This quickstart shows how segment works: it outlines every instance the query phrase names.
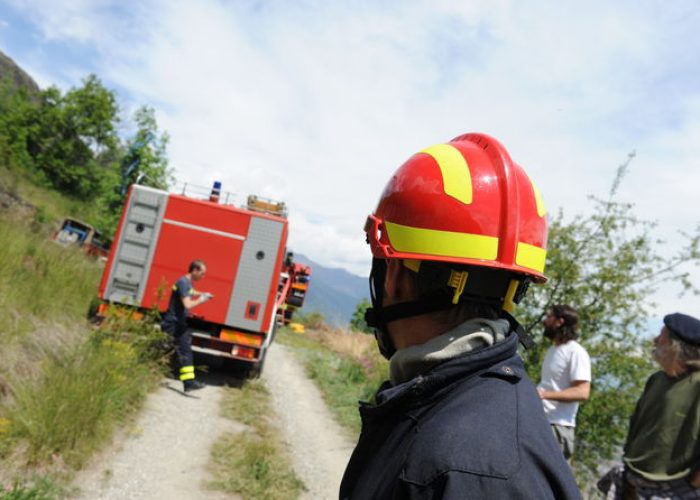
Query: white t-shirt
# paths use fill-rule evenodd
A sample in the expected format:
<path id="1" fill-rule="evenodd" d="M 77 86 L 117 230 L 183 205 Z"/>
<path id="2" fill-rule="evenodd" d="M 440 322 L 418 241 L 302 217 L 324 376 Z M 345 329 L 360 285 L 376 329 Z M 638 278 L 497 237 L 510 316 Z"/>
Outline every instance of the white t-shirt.
<path id="1" fill-rule="evenodd" d="M 583 347 L 574 340 L 570 340 L 565 343 L 557 346 L 553 345 L 547 351 L 542 367 L 541 380 L 538 387 L 548 391 L 560 391 L 571 387 L 573 381 L 591 381 L 591 364 L 589 355 Z M 543 399 L 543 405 L 546 416 L 550 424 L 554 424 L 566 426 L 575 427 L 576 415 L 579 406 L 579 402 L 565 402 Z"/>

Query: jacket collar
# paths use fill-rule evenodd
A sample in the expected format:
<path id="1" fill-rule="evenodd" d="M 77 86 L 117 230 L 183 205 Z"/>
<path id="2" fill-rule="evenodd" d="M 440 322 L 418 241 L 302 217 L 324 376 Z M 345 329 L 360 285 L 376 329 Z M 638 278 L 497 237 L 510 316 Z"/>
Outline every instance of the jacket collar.
<path id="1" fill-rule="evenodd" d="M 376 416 L 395 411 L 400 408 L 408 409 L 413 406 L 427 404 L 431 399 L 441 397 L 443 392 L 451 390 L 454 384 L 476 374 L 482 374 L 491 373 L 495 376 L 507 378 L 518 379 L 525 377 L 524 367 L 520 359 L 511 360 L 517 354 L 518 336 L 513 332 L 509 332 L 504 340 L 484 348 L 468 352 L 447 361 L 438 364 L 424 374 L 419 375 L 408 381 L 394 386 L 388 381 L 381 385 L 376 395 L 374 404 L 365 402 L 361 403 L 360 411 L 363 417 Z"/>

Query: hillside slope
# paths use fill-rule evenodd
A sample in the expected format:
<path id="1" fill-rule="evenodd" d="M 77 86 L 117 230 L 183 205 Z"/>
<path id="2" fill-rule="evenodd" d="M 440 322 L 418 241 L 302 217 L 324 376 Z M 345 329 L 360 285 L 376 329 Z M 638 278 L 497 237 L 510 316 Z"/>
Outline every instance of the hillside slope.
<path id="1" fill-rule="evenodd" d="M 326 267 L 319 264 L 302 254 L 295 254 L 295 261 L 312 266 L 312 277 L 303 310 L 304 314 L 315 311 L 322 313 L 329 324 L 336 326 L 344 326 L 348 324 L 357 305 L 364 298 L 369 298 L 368 278 L 355 275 L 343 269 Z"/>
<path id="2" fill-rule="evenodd" d="M 8 56 L 1 51 L 0 52 L 0 79 L 9 78 L 18 87 L 24 88 L 31 94 L 39 94 L 40 89 L 37 83 L 20 67 Z"/>

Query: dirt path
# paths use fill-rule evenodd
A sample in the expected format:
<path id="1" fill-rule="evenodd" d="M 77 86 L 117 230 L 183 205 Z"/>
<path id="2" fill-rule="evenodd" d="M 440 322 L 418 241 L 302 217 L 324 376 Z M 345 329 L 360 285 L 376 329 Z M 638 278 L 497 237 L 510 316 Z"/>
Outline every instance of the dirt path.
<path id="1" fill-rule="evenodd" d="M 221 386 L 232 381 L 213 372 L 202 379 L 210 385 L 202 390 L 185 395 L 175 380 L 164 380 L 162 386 L 150 396 L 142 413 L 131 429 L 126 430 L 116 443 L 96 458 L 92 465 L 78 475 L 74 484 L 78 491 L 74 497 L 83 500 L 124 500 L 128 499 L 213 500 L 237 498 L 226 494 L 207 490 L 204 483 L 211 478 L 206 471 L 211 447 L 217 438 L 225 432 L 238 432 L 244 429 L 242 424 L 219 417 L 219 406 L 224 390 Z M 295 470 L 310 490 L 302 498 L 309 499 L 337 499 L 339 483 L 353 444 L 329 414 L 316 387 L 306 377 L 302 368 L 286 347 L 274 343 L 268 354 L 263 379 L 271 394 L 279 426 L 290 449 Z"/>
<path id="2" fill-rule="evenodd" d="M 238 432 L 244 428 L 241 424 L 219 417 L 219 405 L 223 390 L 220 386 L 212 385 L 187 395 L 181 392 L 181 384 L 173 380 L 165 380 L 161 388 L 151 395 L 139 419 L 122 440 L 97 459 L 94 464 L 80 474 L 74 484 L 81 490 L 75 498 L 88 500 L 99 499 L 109 500 L 134 499 L 210 499 L 214 500 L 234 498 L 225 494 L 206 490 L 203 483 L 209 478 L 206 471 L 210 450 L 216 438 L 225 432 Z"/>
<path id="3" fill-rule="evenodd" d="M 305 375 L 302 367 L 294 358 L 288 348 L 279 344 L 273 344 L 268 354 L 263 378 L 272 395 L 274 406 L 286 439 L 289 444 L 295 470 L 310 490 L 301 498 L 310 499 L 333 499 L 338 498 L 339 485 L 354 444 L 343 429 L 334 421 L 325 405 L 317 388 Z"/>

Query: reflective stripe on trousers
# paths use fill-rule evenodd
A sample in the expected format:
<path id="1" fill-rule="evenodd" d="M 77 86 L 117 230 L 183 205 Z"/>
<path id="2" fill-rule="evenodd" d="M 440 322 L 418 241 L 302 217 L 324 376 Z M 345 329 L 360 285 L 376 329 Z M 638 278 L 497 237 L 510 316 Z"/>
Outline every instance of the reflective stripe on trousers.
<path id="1" fill-rule="evenodd" d="M 191 366 L 184 366 L 180 368 L 180 375 L 179 377 L 180 381 L 192 380 L 196 378 L 195 377 L 194 366 L 190 365 Z"/>

